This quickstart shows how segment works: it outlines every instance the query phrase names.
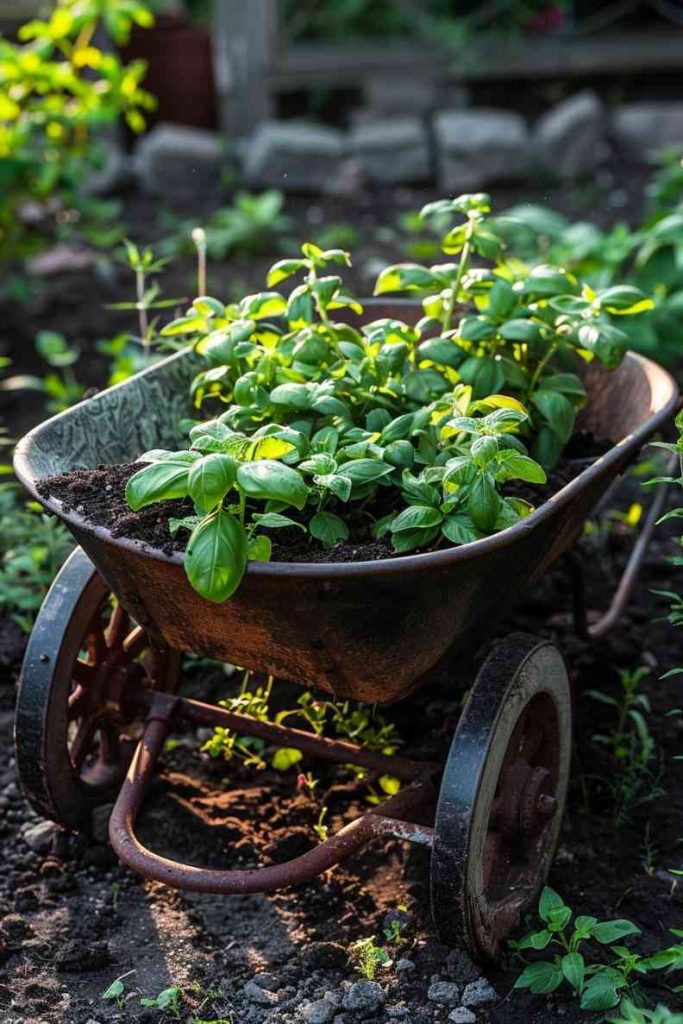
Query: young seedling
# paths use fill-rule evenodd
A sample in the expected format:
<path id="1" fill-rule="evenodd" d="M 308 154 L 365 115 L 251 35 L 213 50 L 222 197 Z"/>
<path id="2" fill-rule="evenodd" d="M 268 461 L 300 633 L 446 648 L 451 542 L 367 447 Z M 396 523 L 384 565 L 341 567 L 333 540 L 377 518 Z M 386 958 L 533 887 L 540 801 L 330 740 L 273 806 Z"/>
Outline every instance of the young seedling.
<path id="1" fill-rule="evenodd" d="M 350 948 L 351 954 L 357 970 L 368 980 L 373 981 L 376 977 L 379 970 L 387 969 L 393 965 L 393 960 L 383 948 L 376 945 L 374 938 L 366 938 L 353 943 Z"/>
<path id="2" fill-rule="evenodd" d="M 141 1005 L 145 1007 L 152 1008 L 169 1012 L 175 1019 L 180 1019 L 182 1015 L 182 990 L 177 986 L 173 986 L 161 991 L 156 997 L 152 998 L 145 997 L 141 999 Z"/>
<path id="3" fill-rule="evenodd" d="M 115 979 L 102 994 L 101 998 L 105 1001 L 111 1001 L 115 1002 L 120 1012 L 123 1012 L 125 1008 L 125 989 L 124 980 L 135 973 L 134 969 L 123 974 Z"/>

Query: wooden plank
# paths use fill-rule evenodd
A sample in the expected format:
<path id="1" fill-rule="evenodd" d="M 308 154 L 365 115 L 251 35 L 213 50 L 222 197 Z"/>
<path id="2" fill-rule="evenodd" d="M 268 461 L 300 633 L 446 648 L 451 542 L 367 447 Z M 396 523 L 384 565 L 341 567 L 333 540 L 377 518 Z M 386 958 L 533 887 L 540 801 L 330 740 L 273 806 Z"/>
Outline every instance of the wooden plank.
<path id="1" fill-rule="evenodd" d="M 268 87 L 277 91 L 326 85 L 343 87 L 361 83 L 369 75 L 386 73 L 421 74 L 458 81 L 576 77 L 586 75 L 675 70 L 683 69 L 683 32 L 672 26 L 669 30 L 653 30 L 646 32 L 611 31 L 607 34 L 582 38 L 545 37 L 504 40 L 489 37 L 460 58 L 447 58 L 445 50 L 401 42 L 370 43 L 349 41 L 343 44 L 296 44 L 277 58 L 268 71 Z"/>
<path id="2" fill-rule="evenodd" d="M 241 135 L 249 133 L 257 123 L 272 116 L 272 88 L 269 82 L 269 74 L 275 66 L 275 53 L 277 42 L 277 0 L 213 0 L 213 34 L 215 79 L 220 106 L 222 127 L 228 135 Z"/>

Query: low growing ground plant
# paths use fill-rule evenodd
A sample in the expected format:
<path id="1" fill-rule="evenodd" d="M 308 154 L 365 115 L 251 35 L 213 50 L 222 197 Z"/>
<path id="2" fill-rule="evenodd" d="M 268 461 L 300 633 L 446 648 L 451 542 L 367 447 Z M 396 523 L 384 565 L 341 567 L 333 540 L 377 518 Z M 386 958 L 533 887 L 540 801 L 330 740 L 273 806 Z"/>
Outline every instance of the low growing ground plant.
<path id="1" fill-rule="evenodd" d="M 450 220 L 442 249 L 459 261 L 427 267 L 406 263 L 384 269 L 377 282 L 376 295 L 404 293 L 419 300 L 410 319 L 382 318 L 362 323 L 363 307 L 346 290 L 337 269 L 350 265 L 349 253 L 305 242 L 298 257 L 280 260 L 268 272 L 267 290 L 228 304 L 204 295 L 160 333 L 170 339 L 189 339 L 206 366 L 195 378 L 191 394 L 196 409 L 213 409 L 213 418 L 191 426 L 187 450 L 154 450 L 139 457 L 143 467 L 128 482 L 126 497 L 134 512 L 158 501 L 190 497 L 196 513 L 173 527 L 190 531 L 184 565 L 192 586 L 209 601 L 224 602 L 237 590 L 249 560 L 269 560 L 272 549 L 271 530 L 299 530 L 327 548 L 360 537 L 390 538 L 395 554 L 473 541 L 519 522 L 533 507 L 510 490 L 510 481 L 541 485 L 573 433 L 576 412 L 587 399 L 577 369 L 594 358 L 611 368 L 619 363 L 629 339 L 613 320 L 649 308 L 649 301 L 637 288 L 616 286 L 599 292 L 583 286 L 565 269 L 543 265 L 531 269 L 504 260 L 504 244 L 489 221 L 490 197 L 478 193 L 427 205 L 422 217 Z M 286 281 L 290 294 L 274 290 Z"/>
<path id="2" fill-rule="evenodd" d="M 602 922 L 589 915 L 574 915 L 573 911 L 551 887 L 545 887 L 540 898 L 538 910 L 542 928 L 511 944 L 512 948 L 519 953 L 532 950 L 544 952 L 543 958 L 527 964 L 515 983 L 515 988 L 529 988 L 533 993 L 546 995 L 563 988 L 571 990 L 583 1010 L 606 1011 L 621 1005 L 642 1001 L 639 984 L 646 975 L 656 972 L 664 972 L 665 983 L 671 973 L 683 970 L 683 944 L 673 945 L 650 956 L 642 956 L 623 943 L 640 935 L 640 929 L 631 921 L 620 919 Z M 682 938 L 683 934 L 673 930 L 674 937 Z"/>

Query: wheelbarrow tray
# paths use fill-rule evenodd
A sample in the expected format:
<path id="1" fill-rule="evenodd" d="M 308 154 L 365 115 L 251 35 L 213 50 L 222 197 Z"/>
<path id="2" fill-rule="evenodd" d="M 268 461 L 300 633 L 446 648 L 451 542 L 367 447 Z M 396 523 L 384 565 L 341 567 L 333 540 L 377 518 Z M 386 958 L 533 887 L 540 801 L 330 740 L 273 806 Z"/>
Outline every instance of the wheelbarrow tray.
<path id="1" fill-rule="evenodd" d="M 63 520 L 118 598 L 140 625 L 173 649 L 193 652 L 319 688 L 341 698 L 383 703 L 400 699 L 448 655 L 459 655 L 479 645 L 527 583 L 536 579 L 574 543 L 596 504 L 649 438 L 666 424 L 677 406 L 678 390 L 673 378 L 655 362 L 630 352 L 618 369 L 609 372 L 595 362 L 586 366 L 582 377 L 590 399 L 576 424 L 614 442 L 610 449 L 523 521 L 493 536 L 454 548 L 381 560 L 346 563 L 251 562 L 237 594 L 223 604 L 211 604 L 195 593 L 185 576 L 182 553 L 166 554 L 140 541 L 112 535 L 55 499 L 39 496 L 35 483 L 45 476 L 135 460 L 145 450 L 184 443 L 176 431 L 179 420 L 189 414 L 188 387 L 200 364 L 188 349 L 40 424 L 18 444 L 15 456 L 16 475 L 36 500 Z"/>

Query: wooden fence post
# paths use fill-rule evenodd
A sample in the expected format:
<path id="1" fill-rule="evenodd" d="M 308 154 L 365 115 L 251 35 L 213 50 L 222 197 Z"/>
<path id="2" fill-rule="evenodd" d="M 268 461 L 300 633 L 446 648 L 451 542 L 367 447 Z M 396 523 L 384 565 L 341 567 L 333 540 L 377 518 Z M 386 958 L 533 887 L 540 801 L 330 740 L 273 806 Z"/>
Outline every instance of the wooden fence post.
<path id="1" fill-rule="evenodd" d="M 269 82 L 275 70 L 278 36 L 278 0 L 214 0 L 213 12 L 214 61 L 216 85 L 220 108 L 221 127 L 228 137 L 247 135 L 257 123 L 273 116 L 274 104 Z"/>

